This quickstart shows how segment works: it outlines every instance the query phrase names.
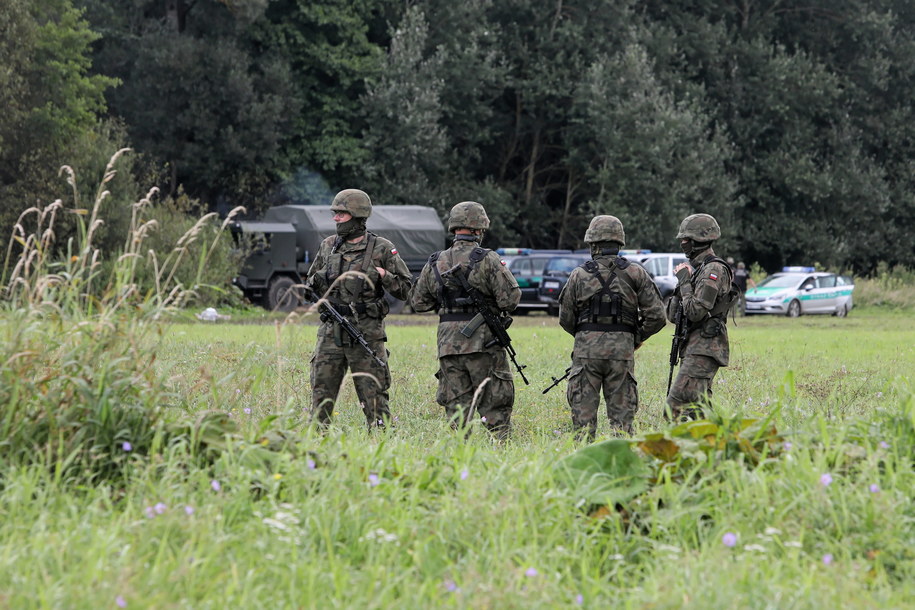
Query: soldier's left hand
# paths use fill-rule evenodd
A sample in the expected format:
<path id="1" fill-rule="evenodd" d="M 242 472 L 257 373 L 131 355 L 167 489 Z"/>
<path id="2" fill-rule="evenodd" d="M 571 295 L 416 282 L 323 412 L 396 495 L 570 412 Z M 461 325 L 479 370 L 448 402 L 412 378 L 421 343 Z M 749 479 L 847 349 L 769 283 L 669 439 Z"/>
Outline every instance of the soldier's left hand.
<path id="1" fill-rule="evenodd" d="M 375 268 L 379 274 L 379 275 L 382 279 L 386 274 L 386 270 L 384 268 L 375 266 Z"/>
<path id="2" fill-rule="evenodd" d="M 682 284 L 689 281 L 692 273 L 692 267 L 688 263 L 684 262 L 676 266 L 674 270 L 676 276 L 679 284 Z"/>

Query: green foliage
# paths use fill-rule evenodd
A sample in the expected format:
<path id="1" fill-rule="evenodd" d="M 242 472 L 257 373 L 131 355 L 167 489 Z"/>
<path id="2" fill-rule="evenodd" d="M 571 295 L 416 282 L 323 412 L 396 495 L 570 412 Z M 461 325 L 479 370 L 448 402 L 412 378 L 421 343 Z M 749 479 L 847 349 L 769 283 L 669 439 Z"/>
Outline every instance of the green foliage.
<path id="1" fill-rule="evenodd" d="M 117 134 L 109 135 L 109 127 L 96 126 L 97 114 L 105 111 L 103 91 L 117 83 L 114 79 L 100 75 L 90 75 L 90 47 L 98 38 L 69 0 L 50 0 L 39 2 L 11 0 L 0 7 L 0 106 L 4 109 L 0 119 L 0 226 L 12 227 L 22 209 L 40 201 L 47 203 L 55 198 L 48 193 L 56 192 L 57 169 L 65 160 L 82 162 L 93 158 L 100 150 L 107 160 L 120 143 Z M 6 247 L 5 234 L 0 240 L 0 246 Z"/>
<path id="2" fill-rule="evenodd" d="M 652 473 L 649 468 L 630 447 L 630 442 L 622 439 L 614 439 L 587 446 L 559 460 L 554 467 L 557 480 L 564 484 L 575 495 L 591 505 L 605 505 L 614 506 L 628 501 L 647 490 Z"/>

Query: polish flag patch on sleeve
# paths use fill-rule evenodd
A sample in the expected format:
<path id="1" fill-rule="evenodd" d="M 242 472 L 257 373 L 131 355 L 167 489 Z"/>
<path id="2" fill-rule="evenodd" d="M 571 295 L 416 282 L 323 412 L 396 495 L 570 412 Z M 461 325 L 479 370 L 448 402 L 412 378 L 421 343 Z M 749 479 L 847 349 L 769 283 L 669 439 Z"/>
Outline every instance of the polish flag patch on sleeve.
<path id="1" fill-rule="evenodd" d="M 710 273 L 709 276 L 711 280 L 716 281 L 717 281 L 719 276 L 718 275 L 714 273 Z"/>
<path id="2" fill-rule="evenodd" d="M 505 260 L 501 259 L 500 260 L 501 265 L 505 266 L 507 264 Z"/>
<path id="3" fill-rule="evenodd" d="M 392 248 L 392 254 L 398 254 L 398 252 L 396 248 Z"/>

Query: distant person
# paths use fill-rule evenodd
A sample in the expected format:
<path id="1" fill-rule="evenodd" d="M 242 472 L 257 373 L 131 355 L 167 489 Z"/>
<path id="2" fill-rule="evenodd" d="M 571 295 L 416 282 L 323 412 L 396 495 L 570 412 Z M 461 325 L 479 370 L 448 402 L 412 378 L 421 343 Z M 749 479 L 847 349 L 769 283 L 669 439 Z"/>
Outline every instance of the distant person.
<path id="1" fill-rule="evenodd" d="M 738 262 L 734 274 L 734 283 L 738 290 L 738 297 L 735 303 L 736 311 L 741 315 L 746 315 L 746 293 L 749 286 L 755 288 L 755 282 L 750 276 L 743 262 Z"/>
<path id="2" fill-rule="evenodd" d="M 501 317 L 515 309 L 521 299 L 521 291 L 515 278 L 495 252 L 481 247 L 480 243 L 490 221 L 483 206 L 479 202 L 466 201 L 454 206 L 449 214 L 448 231 L 455 233 L 451 248 L 433 254 L 421 272 L 411 299 L 411 307 L 418 312 L 438 310 L 439 318 L 437 343 L 439 361 L 437 403 L 443 406 L 453 428 L 466 427 L 475 407 L 487 429 L 498 438 L 505 439 L 510 435 L 514 398 L 514 382 L 506 350 L 494 342 L 493 332 L 480 319 L 466 289 L 454 273 L 459 269 L 471 287 L 479 291 L 492 311 Z"/>
<path id="3" fill-rule="evenodd" d="M 707 214 L 693 214 L 682 220 L 677 236 L 682 250 L 687 256 L 690 262 L 679 264 L 675 269 L 678 286 L 668 306 L 668 318 L 675 323 L 678 308 L 682 307 L 686 320 L 686 336 L 680 347 L 680 367 L 666 399 L 674 420 L 697 419 L 712 392 L 712 382 L 719 368 L 729 364 L 729 344 L 727 330 L 727 314 L 736 295 L 731 288 L 732 281 L 731 270 L 726 261 L 715 255 L 711 245 L 722 235 L 716 219 Z"/>
<path id="4" fill-rule="evenodd" d="M 380 365 L 333 320 L 323 316 L 311 364 L 312 418 L 322 425 L 329 423 L 347 367 L 353 374 L 353 382 L 369 428 L 385 425 L 390 418 L 388 389 L 391 382 L 384 324 L 389 308 L 384 296 L 385 291 L 402 301 L 408 298 L 413 276 L 390 241 L 366 230 L 366 222 L 372 211 L 372 201 L 364 191 L 348 188 L 338 193 L 331 204 L 336 234 L 328 237 L 322 242 L 306 276 L 306 290 L 319 297 L 357 327 L 370 347 L 384 364 Z"/>
<path id="5" fill-rule="evenodd" d="M 611 428 L 614 433 L 632 434 L 632 423 L 638 407 L 638 390 L 634 372 L 634 352 L 647 339 L 665 326 L 664 307 L 659 291 L 647 270 L 619 255 L 619 251 L 626 244 L 622 222 L 614 216 L 602 215 L 593 218 L 583 238 L 591 250 L 592 259 L 572 271 L 559 299 L 559 321 L 562 328 L 574 337 L 572 364 L 568 377 L 567 397 L 571 412 L 573 426 L 579 434 L 593 440 L 597 433 L 600 397 L 603 392 Z"/>

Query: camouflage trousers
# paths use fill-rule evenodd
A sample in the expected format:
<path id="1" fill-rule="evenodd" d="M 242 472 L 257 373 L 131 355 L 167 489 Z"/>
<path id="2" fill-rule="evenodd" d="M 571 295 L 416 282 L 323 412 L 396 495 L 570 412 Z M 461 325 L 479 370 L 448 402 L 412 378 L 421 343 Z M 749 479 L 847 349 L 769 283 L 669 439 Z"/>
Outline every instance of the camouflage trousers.
<path id="1" fill-rule="evenodd" d="M 386 365 L 379 366 L 360 345 L 350 346 L 348 337 L 344 337 L 344 347 L 335 345 L 333 338 L 319 335 L 311 362 L 310 378 L 312 389 L 312 419 L 322 424 L 327 424 L 332 416 L 340 387 L 348 369 L 352 374 L 354 386 L 369 427 L 383 425 L 390 418 L 388 389 L 391 384 L 391 377 L 387 361 L 388 355 L 384 341 L 369 341 L 369 345 Z"/>
<path id="2" fill-rule="evenodd" d="M 720 366 L 716 360 L 708 356 L 696 355 L 690 355 L 684 357 L 680 364 L 678 372 L 667 397 L 667 403 L 670 408 L 672 418 L 676 421 L 681 421 L 687 419 L 696 419 L 701 416 L 701 408 L 707 406 L 712 393 L 712 382 Z"/>
<path id="3" fill-rule="evenodd" d="M 607 413 L 611 427 L 615 430 L 630 433 L 633 420 L 638 407 L 638 389 L 634 374 L 634 361 L 575 357 L 573 353 L 572 368 L 569 375 L 567 390 L 567 397 L 571 412 L 573 426 L 581 432 L 587 431 L 588 437 L 593 439 L 597 431 L 600 396 L 602 391 L 607 407 Z"/>
<path id="4" fill-rule="evenodd" d="M 445 408 L 445 412 L 455 428 L 467 426 L 475 408 L 480 414 L 485 426 L 498 437 L 503 438 L 509 436 L 514 398 L 513 376 L 508 366 L 508 359 L 504 350 L 443 356 L 439 360 L 440 368 L 436 375 L 438 381 L 437 402 Z"/>

